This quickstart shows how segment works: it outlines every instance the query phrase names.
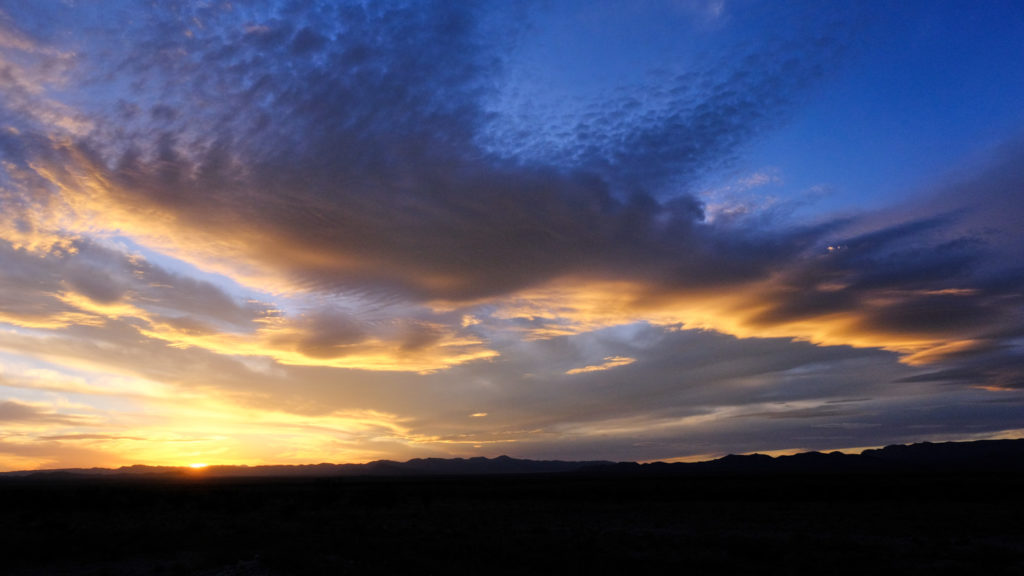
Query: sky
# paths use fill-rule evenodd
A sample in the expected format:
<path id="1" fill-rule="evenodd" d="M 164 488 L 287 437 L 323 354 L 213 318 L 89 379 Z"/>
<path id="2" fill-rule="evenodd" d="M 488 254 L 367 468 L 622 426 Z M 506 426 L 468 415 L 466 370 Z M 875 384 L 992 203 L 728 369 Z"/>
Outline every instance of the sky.
<path id="1" fill-rule="evenodd" d="M 1024 60 L 1024 5 L 1018 2 L 764 2 L 728 0 L 453 2 L 149 2 L 66 0 L 0 1 L 0 471 L 124 465 L 289 464 L 507 455 L 533 459 L 681 461 L 739 453 L 850 450 L 899 443 L 1024 437 Z"/>

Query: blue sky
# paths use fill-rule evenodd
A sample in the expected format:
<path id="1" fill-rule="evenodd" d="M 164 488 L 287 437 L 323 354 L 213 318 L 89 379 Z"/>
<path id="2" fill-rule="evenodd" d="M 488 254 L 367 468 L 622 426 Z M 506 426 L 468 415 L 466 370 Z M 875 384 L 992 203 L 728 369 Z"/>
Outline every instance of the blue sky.
<path id="1" fill-rule="evenodd" d="M 838 198 L 833 206 L 844 208 L 885 203 L 892 198 L 925 192 L 953 173 L 959 164 L 976 162 L 992 152 L 993 143 L 1016 137 L 1023 113 L 1017 104 L 1024 88 L 1024 79 L 1004 67 L 1022 57 L 1019 39 L 1024 20 L 1018 7 L 1006 2 L 981 5 L 929 2 L 892 5 L 869 16 L 863 35 L 856 38 L 848 61 L 840 63 L 833 77 L 825 79 L 813 101 L 796 113 L 789 124 L 754 147 L 749 162 L 780 166 L 798 182 L 807 185 L 823 184 L 833 187 Z"/>
<path id="2" fill-rule="evenodd" d="M 849 449 L 893 443 L 1020 436 L 1024 356 L 1024 233 L 1024 111 L 1024 9 L 1011 2 L 784 3 L 717 1 L 452 3 L 0 2 L 0 469 L 200 463 L 297 463 L 474 455 L 627 460 L 690 459 L 730 453 Z"/>

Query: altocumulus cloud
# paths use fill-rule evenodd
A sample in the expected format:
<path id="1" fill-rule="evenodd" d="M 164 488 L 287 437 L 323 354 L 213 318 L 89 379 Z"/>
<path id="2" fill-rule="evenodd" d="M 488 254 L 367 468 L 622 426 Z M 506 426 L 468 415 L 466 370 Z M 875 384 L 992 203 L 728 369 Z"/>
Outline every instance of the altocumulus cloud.
<path id="1" fill-rule="evenodd" d="M 385 2 L 366 5 L 334 2 L 308 5 L 207 3 L 3 6 L 0 123 L 1 346 L 6 353 L 91 380 L 81 401 L 93 397 L 108 372 L 143 382 L 135 392 L 171 415 L 181 404 L 144 392 L 168 387 L 206 403 L 192 438 L 211 451 L 217 411 L 266 410 L 265 424 L 295 431 L 273 454 L 238 447 L 260 435 L 247 427 L 230 448 L 250 459 L 333 459 L 457 452 L 496 444 L 522 447 L 526 454 L 644 458 L 744 449 L 743 434 L 759 426 L 772 448 L 849 446 L 963 432 L 931 416 L 961 402 L 983 406 L 987 431 L 1022 427 L 983 394 L 1022 386 L 1020 234 L 1021 145 L 1011 142 L 989 165 L 910 205 L 801 223 L 775 211 L 708 219 L 693 182 L 735 159 L 745 144 L 784 121 L 844 57 L 857 25 L 825 27 L 833 19 L 860 20 L 841 11 L 807 14 L 756 46 L 724 45 L 715 58 L 568 108 L 530 115 L 502 105 L 504 84 L 540 6 Z M 59 401 L 50 414 L 10 399 L 5 410 L 54 425 L 38 441 L 136 442 L 170 433 L 136 434 L 138 408 L 103 423 L 59 415 Z M 896 422 L 910 404 L 931 408 L 903 425 Z M 23 398 L 52 386 L 20 384 Z M 288 419 L 311 418 L 310 428 Z"/>

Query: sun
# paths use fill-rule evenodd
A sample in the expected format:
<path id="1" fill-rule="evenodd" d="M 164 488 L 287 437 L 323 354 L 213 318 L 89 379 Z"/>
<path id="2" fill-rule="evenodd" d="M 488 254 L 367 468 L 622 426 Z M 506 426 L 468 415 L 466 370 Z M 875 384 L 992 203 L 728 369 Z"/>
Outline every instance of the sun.
<path id="1" fill-rule="evenodd" d="M 208 467 L 208 464 L 204 463 L 191 463 L 193 464 L 189 464 L 189 468 L 196 469 L 200 469 Z"/>

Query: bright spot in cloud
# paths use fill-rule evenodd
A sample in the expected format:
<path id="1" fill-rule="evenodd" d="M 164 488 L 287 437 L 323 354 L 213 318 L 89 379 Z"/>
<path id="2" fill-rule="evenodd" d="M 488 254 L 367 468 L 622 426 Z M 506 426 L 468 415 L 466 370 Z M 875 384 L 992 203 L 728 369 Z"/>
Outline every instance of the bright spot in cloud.
<path id="1" fill-rule="evenodd" d="M 633 363 L 637 360 L 635 358 L 615 356 L 608 356 L 602 364 L 596 365 L 591 365 L 579 368 L 568 370 L 565 374 L 570 375 L 607 370 L 614 368 L 628 365 Z"/>

